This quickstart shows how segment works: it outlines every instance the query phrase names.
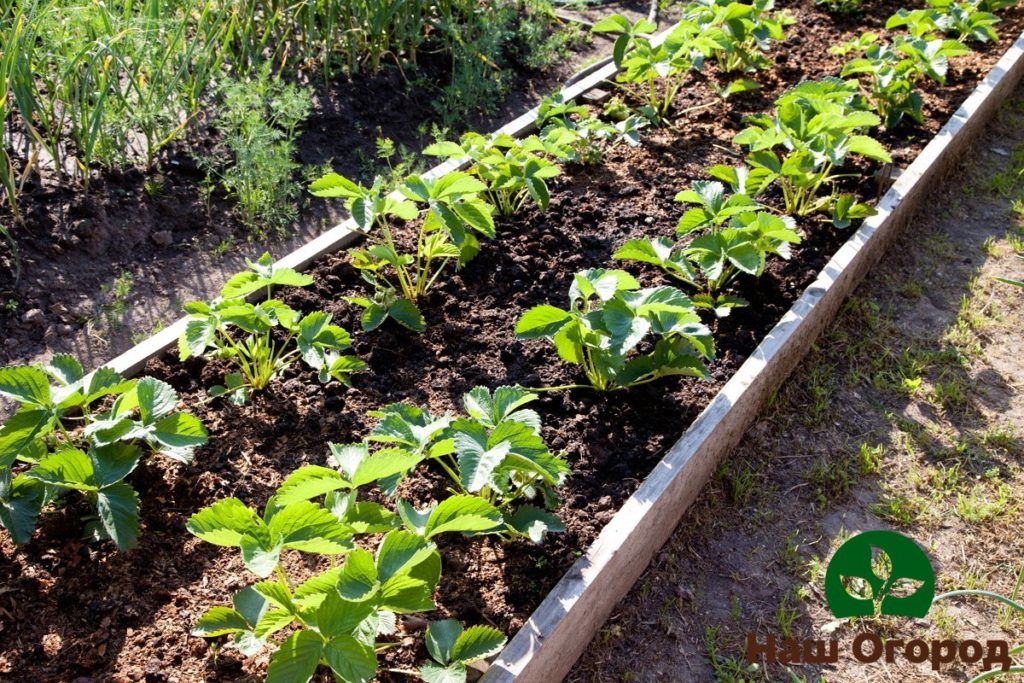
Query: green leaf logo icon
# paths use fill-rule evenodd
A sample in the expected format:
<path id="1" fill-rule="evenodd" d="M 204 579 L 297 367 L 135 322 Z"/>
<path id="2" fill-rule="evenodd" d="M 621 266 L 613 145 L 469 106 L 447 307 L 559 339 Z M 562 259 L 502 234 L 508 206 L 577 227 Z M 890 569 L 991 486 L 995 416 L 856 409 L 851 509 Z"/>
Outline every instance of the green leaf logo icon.
<path id="1" fill-rule="evenodd" d="M 861 533 L 847 540 L 832 557 L 826 574 L 825 585 L 826 598 L 830 608 L 836 618 L 882 615 L 903 616 L 920 618 L 926 616 L 935 593 L 935 576 L 929 557 L 913 540 L 895 531 L 876 530 Z"/>

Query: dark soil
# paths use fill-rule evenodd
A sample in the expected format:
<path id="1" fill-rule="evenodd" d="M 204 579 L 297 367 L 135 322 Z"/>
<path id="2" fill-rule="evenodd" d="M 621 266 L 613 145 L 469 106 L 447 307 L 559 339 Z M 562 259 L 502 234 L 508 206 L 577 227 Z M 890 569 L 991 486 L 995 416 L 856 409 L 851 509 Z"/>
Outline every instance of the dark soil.
<path id="1" fill-rule="evenodd" d="M 133 476 L 142 493 L 143 532 L 139 549 L 127 554 L 79 542 L 75 512 L 50 515 L 29 547 L 15 548 L 3 540 L 0 673 L 19 679 L 72 680 L 79 676 L 119 680 L 239 680 L 262 671 L 267 657 L 245 660 L 226 650 L 215 659 L 204 641 L 187 636 L 192 622 L 211 606 L 228 602 L 231 593 L 250 582 L 237 553 L 200 543 L 184 530 L 189 513 L 230 494 L 259 507 L 285 475 L 302 464 L 325 464 L 328 442 L 359 441 L 372 425 L 365 411 L 396 401 L 411 401 L 439 412 L 460 410 L 460 396 L 475 385 L 555 385 L 580 379 L 546 343 L 516 341 L 513 324 L 527 307 L 547 302 L 563 305 L 573 271 L 611 265 L 610 252 L 628 238 L 671 234 L 681 209 L 672 199 L 710 164 L 731 162 L 729 142 L 743 115 L 767 110 L 781 89 L 802 79 L 836 73 L 839 63 L 826 47 L 883 22 L 897 3 L 866 3 L 865 17 L 838 23 L 808 1 L 791 8 L 799 20 L 777 58 L 778 69 L 759 77 L 766 88 L 677 120 L 674 129 L 652 133 L 638 149 L 615 147 L 600 168 L 570 168 L 554 184 L 550 210 L 499 221 L 499 244 L 485 244 L 481 255 L 421 302 L 430 326 L 419 336 L 389 323 L 371 335 L 358 332 L 358 310 L 340 297 L 366 291 L 342 252 L 322 258 L 311 271 L 317 283 L 305 290 L 282 291 L 279 296 L 300 310 L 325 309 L 355 334 L 355 350 L 371 367 L 348 389 L 337 384 L 320 385 L 310 372 L 294 371 L 239 409 L 219 402 L 194 408 L 210 430 L 211 439 L 190 468 L 151 462 Z M 440 544 L 446 568 L 437 597 L 441 612 L 468 622 L 489 622 L 512 634 L 684 430 L 810 282 L 848 234 L 811 220 L 801 223 L 804 239 L 791 261 L 773 260 L 762 279 L 742 281 L 736 291 L 751 303 L 714 325 L 718 350 L 711 382 L 677 378 L 605 396 L 585 391 L 547 395 L 537 403 L 551 448 L 565 451 L 573 469 L 558 512 L 568 528 L 539 550 L 525 541 L 502 545 L 491 539 L 446 539 Z M 911 160 L 1009 44 L 1008 39 L 954 65 L 946 88 L 933 90 L 928 99 L 929 125 L 887 137 L 899 164 Z M 181 364 L 169 358 L 152 362 L 146 370 L 176 386 L 187 405 L 195 406 L 226 368 L 199 360 Z M 412 622 L 405 624 L 389 660 L 407 667 L 415 657 Z M 680 110 L 712 99 L 709 87 L 699 79 L 676 103 Z M 443 493 L 437 480 L 426 474 L 412 488 L 412 496 L 424 501 Z M 1000 25 L 1008 38 L 1024 24 L 1018 11 Z M 847 187 L 868 201 L 877 195 L 874 182 Z M 295 576 L 317 571 L 304 557 L 290 560 Z M 646 286 L 664 281 L 651 270 L 640 274 Z"/>

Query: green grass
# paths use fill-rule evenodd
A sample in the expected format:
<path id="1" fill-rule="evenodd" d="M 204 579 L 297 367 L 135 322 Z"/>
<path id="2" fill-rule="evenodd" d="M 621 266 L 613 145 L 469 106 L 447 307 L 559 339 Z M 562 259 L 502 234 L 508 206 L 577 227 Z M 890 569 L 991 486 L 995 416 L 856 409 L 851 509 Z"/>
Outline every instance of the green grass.
<path id="1" fill-rule="evenodd" d="M 988 487 L 982 484 L 978 484 L 966 495 L 958 494 L 954 510 L 957 517 L 970 524 L 978 525 L 986 523 L 1001 517 L 1009 512 L 1011 504 L 1009 486 L 999 485 L 995 492 L 991 492 Z"/>
<path id="2" fill-rule="evenodd" d="M 127 312 L 130 298 L 134 285 L 133 275 L 128 271 L 123 271 L 109 284 L 101 285 L 100 290 L 106 301 L 99 307 L 110 326 L 119 329 L 123 324 L 123 319 Z"/>

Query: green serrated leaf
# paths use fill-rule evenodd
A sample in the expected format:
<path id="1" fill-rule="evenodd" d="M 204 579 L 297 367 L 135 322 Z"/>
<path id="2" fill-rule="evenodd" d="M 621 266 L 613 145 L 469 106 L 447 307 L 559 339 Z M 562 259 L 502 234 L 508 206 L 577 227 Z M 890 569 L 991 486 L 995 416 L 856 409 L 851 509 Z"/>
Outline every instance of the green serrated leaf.
<path id="1" fill-rule="evenodd" d="M 425 662 L 419 670 L 420 677 L 427 683 L 464 683 L 467 679 L 467 674 L 466 667 L 460 663 L 455 662 L 445 666 L 431 662 Z"/>
<path id="2" fill-rule="evenodd" d="M 106 487 L 97 492 L 97 509 L 100 521 L 108 536 L 115 542 L 119 549 L 124 550 L 134 547 L 137 541 L 139 530 L 138 507 L 138 494 L 130 485 L 124 482 L 120 482 Z"/>
<path id="3" fill-rule="evenodd" d="M 250 626 L 243 615 L 233 609 L 221 606 L 217 606 L 210 609 L 196 622 L 192 630 L 191 635 L 200 637 L 211 638 L 233 633 L 249 630 Z"/>
<path id="4" fill-rule="evenodd" d="M 505 635 L 493 627 L 477 625 L 468 628 L 458 637 L 451 650 L 450 656 L 452 660 L 467 664 L 494 655 L 501 651 L 506 641 Z"/>
<path id="5" fill-rule="evenodd" d="M 10 398 L 23 404 L 47 408 L 51 403 L 50 385 L 46 374 L 38 368 L 27 366 L 15 366 L 11 367 L 0 368 L 0 396 Z"/>
<path id="6" fill-rule="evenodd" d="M 319 664 L 324 648 L 324 643 L 319 635 L 310 631 L 297 631 L 284 640 L 279 648 L 271 658 L 267 671 L 266 683 L 306 683 L 311 679 Z"/>
<path id="7" fill-rule="evenodd" d="M 451 653 L 456 641 L 463 632 L 463 627 L 459 622 L 453 619 L 447 619 L 441 621 L 433 622 L 428 626 L 425 636 L 425 643 L 429 653 L 438 663 L 447 664 L 451 662 Z"/>
<path id="8" fill-rule="evenodd" d="M 425 529 L 425 537 L 429 539 L 442 533 L 451 532 L 471 533 L 497 530 L 502 523 L 502 515 L 492 504 L 477 496 L 467 495 L 453 495 L 441 502 L 433 511 L 427 521 Z"/>
<path id="9" fill-rule="evenodd" d="M 517 322 L 515 330 L 517 337 L 527 339 L 537 339 L 551 336 L 564 326 L 571 318 L 570 313 L 556 307 L 544 304 L 530 309 Z"/>
<path id="10" fill-rule="evenodd" d="M 416 332 L 422 332 L 425 328 L 425 321 L 418 307 L 413 303 L 406 299 L 398 298 L 388 306 L 387 313 L 393 319 L 405 327 Z"/>
<path id="11" fill-rule="evenodd" d="M 341 635 L 330 639 L 327 644 L 324 653 L 326 661 L 340 683 L 368 683 L 377 674 L 377 661 L 374 647 L 361 643 L 353 637 L 348 635 Z"/>
<path id="12" fill-rule="evenodd" d="M 189 532 L 201 539 L 215 545 L 229 547 L 239 547 L 242 536 L 258 528 L 263 527 L 263 523 L 256 513 L 239 500 L 233 497 L 220 500 L 192 515 L 186 525 Z"/>
<path id="13" fill-rule="evenodd" d="M 293 471 L 278 488 L 274 498 L 277 505 L 284 506 L 300 501 L 313 499 L 332 491 L 351 488 L 351 484 L 336 470 L 314 465 L 307 465 Z"/>

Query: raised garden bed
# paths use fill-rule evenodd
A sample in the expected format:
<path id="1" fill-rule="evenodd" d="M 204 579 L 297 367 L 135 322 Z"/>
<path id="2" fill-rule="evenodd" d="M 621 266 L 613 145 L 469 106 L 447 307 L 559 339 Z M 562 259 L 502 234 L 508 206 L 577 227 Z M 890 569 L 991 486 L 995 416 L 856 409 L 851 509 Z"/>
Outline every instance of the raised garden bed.
<path id="1" fill-rule="evenodd" d="M 520 313 L 535 304 L 562 302 L 573 271 L 609 265 L 610 252 L 629 238 L 660 236 L 671 230 L 680 211 L 671 198 L 713 163 L 733 163 L 728 144 L 743 115 L 768 111 L 775 96 L 798 80 L 837 73 L 841 63 L 825 49 L 879 20 L 841 29 L 810 3 L 792 7 L 802 31 L 777 56 L 778 67 L 759 76 L 766 88 L 692 115 L 678 129 L 653 132 L 639 148 L 616 147 L 600 167 L 573 169 L 552 184 L 551 208 L 544 214 L 532 209 L 498 224 L 499 240 L 421 302 L 430 324 L 421 336 L 390 324 L 371 334 L 356 334 L 355 351 L 371 368 L 351 389 L 317 383 L 313 372 L 296 372 L 240 408 L 213 402 L 194 409 L 210 429 L 210 444 L 200 452 L 199 464 L 183 470 L 149 462 L 136 473 L 145 529 L 138 551 L 125 555 L 67 541 L 77 533 L 75 514 L 50 515 L 31 546 L 15 551 L 3 540 L 14 601 L 0 603 L 19 624 L 20 645 L 6 655 L 10 670 L 64 679 L 100 671 L 158 676 L 234 678 L 242 667 L 242 658 L 225 650 L 214 665 L 203 643 L 186 635 L 193 621 L 209 606 L 224 603 L 244 571 L 236 554 L 199 543 L 183 529 L 187 514 L 228 495 L 261 505 L 287 472 L 300 465 L 325 463 L 327 442 L 354 442 L 373 426 L 365 412 L 402 399 L 429 407 L 435 413 L 458 409 L 462 393 L 477 385 L 519 384 L 529 387 L 570 383 L 577 378 L 544 343 L 516 341 L 513 330 Z M 510 633 L 524 626 L 487 679 L 551 680 L 565 670 L 671 529 L 719 456 L 734 442 L 766 394 L 791 368 L 908 211 L 911 190 L 919 196 L 938 167 L 934 147 L 902 177 L 872 218 L 837 252 L 850 235 L 821 224 L 810 227 L 790 261 L 772 260 L 763 278 L 740 281 L 737 291 L 751 303 L 712 323 L 718 348 L 710 382 L 672 378 L 609 396 L 583 391 L 545 395 L 538 404 L 552 448 L 569 452 L 574 474 L 563 489 L 560 512 L 568 531 L 550 538 L 540 554 L 530 543 L 444 537 L 439 543 L 446 567 L 438 595 L 441 612 L 467 622 L 490 622 Z M 343 254 L 327 253 L 347 240 L 340 231 L 286 259 L 289 265 L 309 265 L 316 284 L 306 290 L 283 290 L 281 296 L 296 309 L 327 309 L 346 329 L 358 329 L 358 311 L 339 298 L 365 291 Z M 198 404 L 226 369 L 219 363 L 154 358 L 177 334 L 172 329 L 114 361 L 126 373 L 141 369 L 172 384 L 190 407 Z M 928 123 L 913 140 L 885 135 L 897 163 L 917 157 L 927 136 L 952 112 L 999 53 L 991 49 L 962 59 L 946 87 L 927 89 Z M 983 118 L 1018 77 L 1016 50 L 998 67 L 999 87 L 968 110 Z M 443 494 L 445 481 L 429 475 L 414 478 L 407 493 L 420 505 Z M 714 99 L 708 82 L 699 78 L 675 102 L 679 110 Z M 405 667 L 423 654 L 413 640 L 389 652 L 385 661 Z M 956 139 L 948 129 L 939 138 L 954 155 L 974 129 L 973 121 Z M 843 189 L 871 201 L 876 184 L 849 180 Z M 1005 37 L 1020 29 L 1021 16 L 1011 12 L 1000 27 Z M 564 570 L 571 571 L 530 620 L 529 615 Z M 866 4 L 867 17 L 886 17 L 895 6 Z M 102 564 L 103 572 L 82 572 L 84 563 Z M 599 538 L 598 543 L 574 566 L 578 553 Z M 297 573 L 317 570 L 289 562 Z M 661 277 L 644 268 L 642 280 Z"/>

